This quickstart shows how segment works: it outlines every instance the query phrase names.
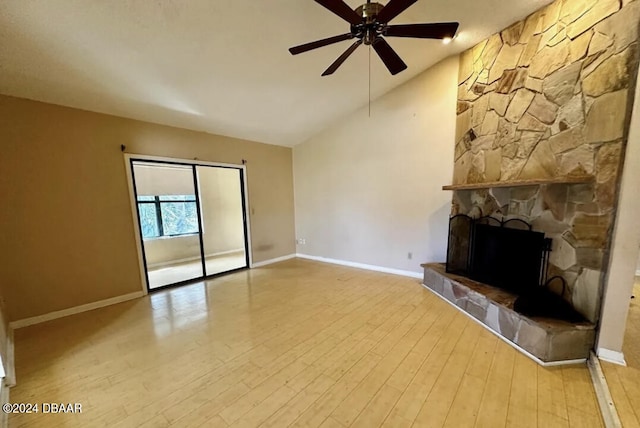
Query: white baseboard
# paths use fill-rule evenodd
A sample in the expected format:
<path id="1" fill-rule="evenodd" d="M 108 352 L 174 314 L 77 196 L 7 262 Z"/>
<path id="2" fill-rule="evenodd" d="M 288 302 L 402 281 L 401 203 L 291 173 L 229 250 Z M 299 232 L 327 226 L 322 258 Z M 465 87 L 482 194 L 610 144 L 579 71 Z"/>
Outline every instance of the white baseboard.
<path id="1" fill-rule="evenodd" d="M 251 265 L 251 268 L 256 268 L 261 267 L 279 262 L 287 260 L 289 260 L 296 257 L 296 254 L 290 254 L 288 255 L 282 256 L 280 257 L 267 260 L 259 262 L 256 262 Z"/>
<path id="2" fill-rule="evenodd" d="M 593 352 L 591 352 L 588 364 L 589 371 L 596 394 L 601 413 L 604 421 L 607 428 L 621 428 L 622 425 L 620 420 L 605 377 L 599 362 L 599 360 Z"/>
<path id="3" fill-rule="evenodd" d="M 462 313 L 473 321 L 493 334 L 501 340 L 540 365 L 544 367 L 549 367 L 582 364 L 588 361 L 586 358 L 581 359 L 577 359 L 547 362 L 543 361 L 537 357 L 506 338 L 459 307 L 424 284 L 421 284 L 424 288 L 445 302 Z"/>
<path id="4" fill-rule="evenodd" d="M 20 320 L 11 322 L 10 324 L 10 328 L 15 329 L 21 328 L 72 315 L 93 310 L 142 297 L 145 294 L 141 291 L 131 293 L 75 307 L 53 312 L 46 314 Z"/>
<path id="5" fill-rule="evenodd" d="M 354 262 L 335 259 L 322 257 L 303 254 L 298 253 L 295 257 L 306 259 L 327 263 L 357 268 L 379 272 L 388 273 L 412 278 L 423 279 L 423 274 L 421 273 L 396 269 Z"/>
<path id="6" fill-rule="evenodd" d="M 161 267 L 173 265 L 181 263 L 185 263 L 194 261 L 198 261 L 202 258 L 198 255 L 198 256 L 189 257 L 187 258 L 170 260 L 170 261 L 148 264 L 149 269 L 161 268 Z M 206 259 L 213 257 L 217 257 L 234 253 L 240 252 L 244 252 L 244 249 L 240 248 L 242 249 L 237 249 L 220 252 L 208 254 L 204 254 Z"/>
<path id="7" fill-rule="evenodd" d="M 620 365 L 625 366 L 627 365 L 622 352 L 614 351 L 608 349 L 602 348 L 598 348 L 596 353 L 598 358 L 601 360 L 612 363 Z"/>

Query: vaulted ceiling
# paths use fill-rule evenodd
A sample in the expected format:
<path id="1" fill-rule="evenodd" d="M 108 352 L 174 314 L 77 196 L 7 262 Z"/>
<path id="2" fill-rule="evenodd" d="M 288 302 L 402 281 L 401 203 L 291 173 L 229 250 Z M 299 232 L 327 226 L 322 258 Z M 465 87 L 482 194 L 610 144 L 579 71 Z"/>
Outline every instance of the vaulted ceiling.
<path id="1" fill-rule="evenodd" d="M 273 144 L 291 146 L 304 141 L 345 115 L 366 104 L 369 96 L 369 51 L 361 47 L 332 77 L 319 76 L 352 42 L 347 41 L 293 57 L 287 50 L 291 46 L 348 32 L 348 24 L 311 0 L 3 0 L 0 4 L 0 93 L 88 110 Z M 396 24 L 447 21 L 460 21 L 459 36 L 449 46 L 433 40 L 393 38 L 388 41 L 408 65 L 408 69 L 392 77 L 374 53 L 371 57 L 371 93 L 374 98 L 405 82 L 444 58 L 461 51 L 547 4 L 550 0 L 420 0 L 392 22 Z M 365 1 L 346 0 L 353 9 Z"/>

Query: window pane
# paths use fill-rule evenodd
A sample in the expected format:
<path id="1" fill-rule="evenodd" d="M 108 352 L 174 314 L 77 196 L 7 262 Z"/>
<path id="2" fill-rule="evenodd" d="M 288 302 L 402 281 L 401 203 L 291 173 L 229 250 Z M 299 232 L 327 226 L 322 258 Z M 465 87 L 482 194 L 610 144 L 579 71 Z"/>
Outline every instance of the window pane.
<path id="1" fill-rule="evenodd" d="M 160 195 L 159 197 L 160 201 L 195 201 L 195 195 Z"/>
<path id="2" fill-rule="evenodd" d="M 163 225 L 164 235 L 176 235 L 194 233 L 198 233 L 198 228 L 197 211 L 195 202 L 163 202 L 161 205 L 161 210 Z"/>
<path id="3" fill-rule="evenodd" d="M 140 220 L 143 238 L 150 238 L 159 236 L 159 228 L 157 222 L 156 207 L 154 204 L 142 203 L 138 205 L 140 215 Z"/>
<path id="4" fill-rule="evenodd" d="M 139 195 L 137 199 L 139 200 L 137 201 L 153 201 L 155 200 L 155 196 L 143 196 Z"/>

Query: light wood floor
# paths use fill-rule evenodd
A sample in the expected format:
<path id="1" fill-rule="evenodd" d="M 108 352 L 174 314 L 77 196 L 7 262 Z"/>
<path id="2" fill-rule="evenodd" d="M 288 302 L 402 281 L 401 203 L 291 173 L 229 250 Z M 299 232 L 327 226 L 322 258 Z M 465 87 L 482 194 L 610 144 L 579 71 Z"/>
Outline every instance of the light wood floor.
<path id="1" fill-rule="evenodd" d="M 197 426 L 218 427 L 285 426 L 360 427 L 601 427 L 602 422 L 586 365 L 549 369 L 541 368 L 420 286 L 419 280 L 300 260 L 295 260 L 231 275 L 208 282 L 157 293 L 145 298 L 16 331 L 17 386 L 11 391 L 11 402 L 82 402 L 82 415 L 18 415 L 10 417 L 10 426 L 128 427 Z"/>
<path id="2" fill-rule="evenodd" d="M 604 372 L 610 391 L 623 426 L 627 428 L 640 427 L 640 279 L 636 278 L 634 289 L 635 298 L 631 302 L 623 350 L 628 367 L 623 367 L 618 365 L 602 362 Z"/>

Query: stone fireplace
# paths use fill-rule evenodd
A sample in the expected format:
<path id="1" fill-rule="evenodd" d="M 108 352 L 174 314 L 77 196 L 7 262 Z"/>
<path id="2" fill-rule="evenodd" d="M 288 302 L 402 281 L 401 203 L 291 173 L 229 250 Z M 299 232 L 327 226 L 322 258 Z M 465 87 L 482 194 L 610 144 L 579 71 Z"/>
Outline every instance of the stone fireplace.
<path id="1" fill-rule="evenodd" d="M 566 281 L 566 288 L 562 296 L 580 313 L 593 324 L 597 322 L 599 311 L 604 255 L 607 248 L 611 225 L 611 212 L 607 215 L 585 209 L 585 205 L 594 204 L 595 192 L 595 184 L 541 184 L 543 185 L 503 188 L 495 188 L 476 190 L 455 190 L 453 198 L 453 214 L 464 214 L 489 216 L 500 219 L 521 219 L 531 225 L 533 230 L 544 233 L 552 241 L 547 277 L 561 276 Z M 563 290 L 554 290 L 560 294 Z"/>
<path id="2" fill-rule="evenodd" d="M 617 191 L 626 146 L 638 66 L 638 31 L 640 19 L 640 0 L 558 0 L 463 53 L 460 61 L 453 185 L 445 186 L 445 190 L 453 191 L 452 216 L 462 214 L 475 218 L 489 216 L 500 220 L 521 219 L 552 240 L 547 276 L 563 278 L 566 287 L 548 287 L 589 322 L 558 325 L 557 335 L 543 336 L 545 320 L 526 319 L 511 323 L 507 334 L 501 330 L 500 322 L 494 320 L 490 327 L 544 361 L 586 357 L 595 337 L 593 330 L 598 322 L 617 202 Z M 441 294 L 486 324 L 489 310 L 494 311 L 493 318 L 520 317 L 513 309 L 514 296 L 496 293 L 479 283 L 445 272 L 443 266 L 429 265 L 425 271 L 425 285 Z M 476 293 L 483 291 L 491 296 L 479 314 Z M 542 330 L 527 335 L 519 329 L 522 325 L 538 324 Z M 491 309 L 492 296 L 498 300 L 498 309 Z M 580 352 L 567 352 L 569 342 Z M 562 351 L 554 352 L 553 343 L 558 344 Z M 500 307 L 512 312 L 502 313 Z"/>

